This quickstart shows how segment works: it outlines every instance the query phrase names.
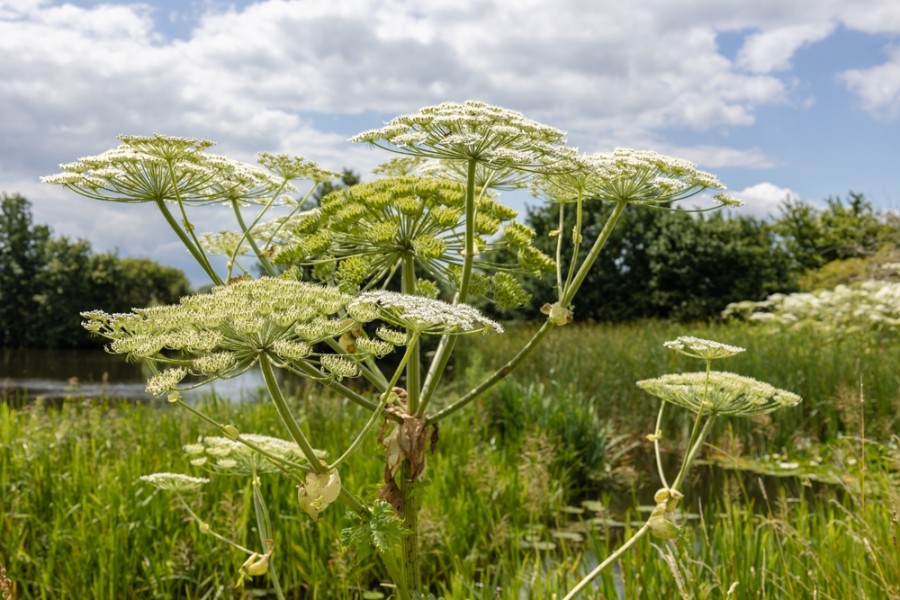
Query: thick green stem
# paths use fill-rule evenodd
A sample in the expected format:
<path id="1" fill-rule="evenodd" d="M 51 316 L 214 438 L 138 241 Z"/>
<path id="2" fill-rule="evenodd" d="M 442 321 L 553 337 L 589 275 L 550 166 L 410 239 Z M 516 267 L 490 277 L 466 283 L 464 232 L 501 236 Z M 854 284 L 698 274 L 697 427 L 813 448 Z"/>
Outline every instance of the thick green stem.
<path id="1" fill-rule="evenodd" d="M 271 527 L 271 523 L 268 510 L 260 488 L 260 481 L 258 475 L 254 469 L 251 481 L 254 511 L 261 547 L 266 549 L 269 544 L 274 544 L 274 537 Z M 281 588 L 274 562 L 270 556 L 269 563 L 269 573 L 276 595 L 279 600 L 284 600 L 285 596 Z"/>
<path id="2" fill-rule="evenodd" d="M 456 302 L 462 303 L 466 302 L 471 280 L 471 276 L 475 254 L 475 220 L 476 216 L 475 199 L 475 185 L 476 163 L 474 159 L 470 159 L 468 163 L 465 204 L 465 252 L 462 275 L 457 295 Z"/>
<path id="3" fill-rule="evenodd" d="M 582 591 L 604 570 L 617 559 L 650 530 L 649 522 L 643 525 L 632 537 L 601 563 L 579 582 L 562 600 L 572 600 Z"/>
<path id="4" fill-rule="evenodd" d="M 414 415 L 418 409 L 421 386 L 421 352 L 418 344 L 412 344 L 407 350 L 408 361 L 406 368 L 406 389 L 408 397 L 408 405 L 407 412 Z M 406 256 L 403 262 L 401 277 L 401 291 L 405 294 L 415 294 L 416 288 L 416 279 L 414 257 Z"/>
<path id="5" fill-rule="evenodd" d="M 471 282 L 471 275 L 476 252 L 475 247 L 475 225 L 476 209 L 475 186 L 476 164 L 475 160 L 469 160 L 467 167 L 467 172 L 465 206 L 465 253 L 462 274 L 458 291 L 453 303 L 466 303 Z M 415 412 L 416 416 L 422 417 L 425 413 L 425 409 L 433 397 L 451 356 L 456 343 L 457 336 L 444 335 L 441 339 L 430 364 L 421 395 L 421 404 Z"/>
<path id="6" fill-rule="evenodd" d="M 661 435 L 661 425 L 665 406 L 665 402 L 661 402 L 656 423 L 655 431 L 653 433 L 654 448 L 657 467 L 662 485 L 667 488 L 669 488 L 662 464 L 659 443 Z"/>
<path id="7" fill-rule="evenodd" d="M 403 569 L 406 577 L 406 588 L 413 592 L 421 590 L 421 577 L 418 548 L 418 504 L 417 491 L 419 483 L 410 476 L 410 461 L 405 459 L 401 467 L 400 480 L 400 487 L 403 504 L 403 524 L 408 533 L 403 537 L 402 550 Z"/>
<path id="8" fill-rule="evenodd" d="M 696 441 L 690 446 L 688 452 L 685 456 L 678 474 L 672 484 L 671 488 L 680 491 L 679 489 L 689 469 L 691 464 L 702 446 L 711 428 L 714 421 L 714 416 L 709 416 L 705 422 L 697 437 Z"/>
<path id="9" fill-rule="evenodd" d="M 210 278 L 215 285 L 223 285 L 223 281 L 212 267 L 205 254 L 199 246 L 195 244 L 192 240 L 185 232 L 165 205 L 165 201 L 157 199 L 156 202 L 158 208 L 167 222 L 197 262 Z"/>
<path id="10" fill-rule="evenodd" d="M 626 208 L 628 203 L 620 202 L 616 205 L 587 256 L 575 275 L 571 282 L 567 285 L 565 290 L 561 290 L 560 304 L 565 307 L 572 301 L 574 297 L 600 253 L 615 227 L 620 217 Z"/>
<path id="11" fill-rule="evenodd" d="M 320 474 L 327 472 L 327 466 L 316 455 L 314 450 L 303 433 L 291 412 L 276 380 L 271 363 L 266 355 L 262 353 L 259 358 L 260 367 L 269 392 L 277 412 L 292 438 L 298 445 L 301 451 L 309 462 L 313 471 Z"/>

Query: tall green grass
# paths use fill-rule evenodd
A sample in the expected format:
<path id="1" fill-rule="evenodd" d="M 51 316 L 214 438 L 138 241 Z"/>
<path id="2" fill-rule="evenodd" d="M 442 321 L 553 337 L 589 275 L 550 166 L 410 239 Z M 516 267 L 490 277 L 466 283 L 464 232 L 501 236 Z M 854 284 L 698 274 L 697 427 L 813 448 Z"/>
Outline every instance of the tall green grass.
<path id="1" fill-rule="evenodd" d="M 866 497 L 854 486 L 801 485 L 800 479 L 766 480 L 763 489 L 752 474 L 698 467 L 686 488 L 686 510 L 702 515 L 677 542 L 642 541 L 584 597 L 793 598 L 900 598 L 900 564 L 897 553 L 900 451 L 888 436 L 897 430 L 898 344 L 873 346 L 863 337 L 835 342 L 788 334 L 767 337 L 743 326 L 680 328 L 660 322 L 625 326 L 560 328 L 516 376 L 441 425 L 439 448 L 430 456 L 422 503 L 423 574 L 436 595 L 449 599 L 545 599 L 562 594 L 627 535 L 629 526 L 609 526 L 647 516 L 619 510 L 649 502 L 657 484 L 643 436 L 653 427 L 657 404 L 634 387 L 634 380 L 699 367 L 662 349 L 662 341 L 687 333 L 748 347 L 748 352 L 728 367 L 802 394 L 805 404 L 770 420 L 725 423 L 714 440 L 729 452 L 762 453 L 807 438 L 831 441 L 839 432 L 859 436 L 863 409 L 867 436 L 882 438 L 882 460 L 850 475 L 867 479 Z M 159 471 L 203 473 L 189 466 L 180 446 L 212 431 L 171 407 L 107 402 L 67 402 L 59 407 L 0 408 L 0 561 L 18 588 L 18 598 L 227 598 L 265 594 L 265 579 L 254 581 L 243 591 L 233 588 L 243 556 L 200 532 L 171 498 L 138 482 L 138 476 Z M 382 565 L 372 558 L 361 561 L 340 544 L 341 530 L 350 524 L 337 504 L 314 523 L 299 512 L 293 483 L 272 475 L 262 481 L 276 533 L 275 563 L 288 598 L 351 599 L 391 594 Z M 249 483 L 239 479 L 215 477 L 205 493 L 188 501 L 213 530 L 249 547 L 256 542 Z M 293 401 L 299 416 L 331 454 L 368 415 L 312 388 L 300 387 Z M 452 394 L 478 379 L 513 350 L 526 331 L 513 329 L 506 344 L 479 338 L 457 359 Z M 384 466 L 373 434 L 340 473 L 344 484 L 367 501 L 374 502 Z M 282 436 L 277 415 L 265 402 L 208 406 L 210 413 L 243 431 Z M 680 417 L 671 410 L 668 456 L 678 456 Z M 865 405 L 858 399 L 859 379 L 865 383 Z"/>
<path id="2" fill-rule="evenodd" d="M 650 433 L 655 422 L 658 402 L 639 390 L 634 382 L 666 373 L 703 369 L 700 361 L 685 358 L 663 348 L 663 342 L 687 334 L 745 347 L 747 352 L 717 364 L 717 368 L 760 379 L 775 386 L 800 394 L 804 398 L 800 407 L 775 413 L 768 418 L 730 422 L 730 426 L 753 444 L 753 450 L 765 452 L 790 443 L 796 436 L 809 436 L 818 441 L 858 432 L 863 407 L 868 434 L 885 440 L 900 427 L 900 343 L 864 333 L 839 337 L 813 331 L 773 332 L 743 324 L 682 325 L 655 321 L 631 324 L 567 326 L 554 331 L 522 365 L 515 377 L 495 388 L 491 402 L 503 397 L 505 385 L 517 388 L 538 386 L 551 396 L 570 395 L 575 403 L 588 403 L 601 419 L 614 422 L 619 430 Z M 511 355 L 533 332 L 530 326 L 510 328 L 504 336 L 477 337 L 457 359 L 456 369 L 467 384 L 477 379 L 474 374 Z M 689 416 L 669 410 L 669 424 L 683 428 L 689 424 Z M 860 384 L 864 389 L 865 404 L 860 403 Z"/>

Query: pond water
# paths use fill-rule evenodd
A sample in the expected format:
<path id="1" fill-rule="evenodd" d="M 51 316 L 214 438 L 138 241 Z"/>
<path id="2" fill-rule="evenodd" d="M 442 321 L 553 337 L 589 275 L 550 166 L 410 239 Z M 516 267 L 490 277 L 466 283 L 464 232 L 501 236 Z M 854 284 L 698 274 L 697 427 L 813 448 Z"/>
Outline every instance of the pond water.
<path id="1" fill-rule="evenodd" d="M 148 374 L 140 365 L 126 362 L 121 356 L 111 355 L 101 350 L 19 349 L 0 348 L 0 400 L 30 400 L 41 398 L 52 401 L 74 396 L 92 398 L 103 397 L 134 400 L 149 400 L 153 398 L 144 390 Z M 230 400 L 240 401 L 258 397 L 260 388 L 265 387 L 261 372 L 253 370 L 233 380 L 221 380 L 185 394 L 188 397 L 196 397 L 214 391 L 217 395 Z"/>

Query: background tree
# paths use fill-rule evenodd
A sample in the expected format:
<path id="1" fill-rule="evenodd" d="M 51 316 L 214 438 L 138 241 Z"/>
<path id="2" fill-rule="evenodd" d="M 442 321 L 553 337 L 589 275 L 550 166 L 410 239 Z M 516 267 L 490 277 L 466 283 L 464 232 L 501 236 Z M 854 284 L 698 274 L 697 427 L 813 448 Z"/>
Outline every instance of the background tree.
<path id="1" fill-rule="evenodd" d="M 100 344 L 81 327 L 80 311 L 98 307 L 113 312 L 126 312 L 135 307 L 173 303 L 191 291 L 189 283 L 181 271 L 144 259 L 120 259 L 113 253 L 93 254 L 89 243 L 84 240 L 72 241 L 65 237 L 53 238 L 49 227 L 33 224 L 29 201 L 20 195 L 4 196 L 0 208 L 0 347 L 76 347 Z"/>
<path id="2" fill-rule="evenodd" d="M 575 312 L 577 318 L 601 321 L 620 321 L 644 318 L 671 318 L 684 320 L 714 317 L 730 302 L 749 298 L 760 299 L 774 292 L 794 289 L 795 276 L 787 250 L 778 244 L 778 237 L 771 225 L 749 216 L 707 215 L 684 211 L 633 207 L 625 212 L 584 285 Z M 556 218 L 546 207 L 529 208 L 526 220 L 536 231 L 545 252 L 551 252 L 556 242 L 548 234 L 559 227 Z M 599 233 L 610 207 L 589 201 L 585 206 L 584 246 L 589 246 Z M 545 299 L 535 297 L 531 309 L 535 312 Z"/>
<path id="3" fill-rule="evenodd" d="M 787 200 L 781 206 L 780 215 L 774 226 L 785 247 L 796 263 L 798 271 L 817 269 L 832 261 L 872 256 L 883 246 L 889 243 L 896 245 L 900 242 L 900 233 L 896 217 L 874 211 L 872 204 L 862 194 L 851 191 L 846 202 L 837 196 L 827 198 L 825 208 L 819 208 L 800 200 Z"/>
<path id="4" fill-rule="evenodd" d="M 0 346 L 16 346 L 27 345 L 29 341 L 25 334 L 34 328 L 33 298 L 40 290 L 38 275 L 45 262 L 45 249 L 50 237 L 50 230 L 45 226 L 33 225 L 29 202 L 18 193 L 11 196 L 4 193 L 0 205 Z"/>

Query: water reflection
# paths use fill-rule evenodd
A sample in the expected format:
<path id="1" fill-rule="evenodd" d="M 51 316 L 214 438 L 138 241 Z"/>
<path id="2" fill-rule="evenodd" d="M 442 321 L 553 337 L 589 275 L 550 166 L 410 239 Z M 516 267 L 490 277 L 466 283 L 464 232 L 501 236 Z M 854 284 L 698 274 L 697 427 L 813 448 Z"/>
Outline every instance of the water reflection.
<path id="1" fill-rule="evenodd" d="M 146 373 L 139 364 L 128 363 L 121 356 L 111 355 L 100 350 L 18 349 L 0 348 L 0 400 L 32 400 L 40 397 L 51 400 L 74 396 L 92 398 L 103 397 L 134 400 L 148 400 L 153 399 L 145 390 Z M 221 380 L 188 393 L 188 397 L 206 394 L 212 391 L 224 398 L 241 401 L 258 397 L 260 388 L 264 387 L 263 379 L 259 371 L 251 371 L 238 378 L 230 380 Z"/>

